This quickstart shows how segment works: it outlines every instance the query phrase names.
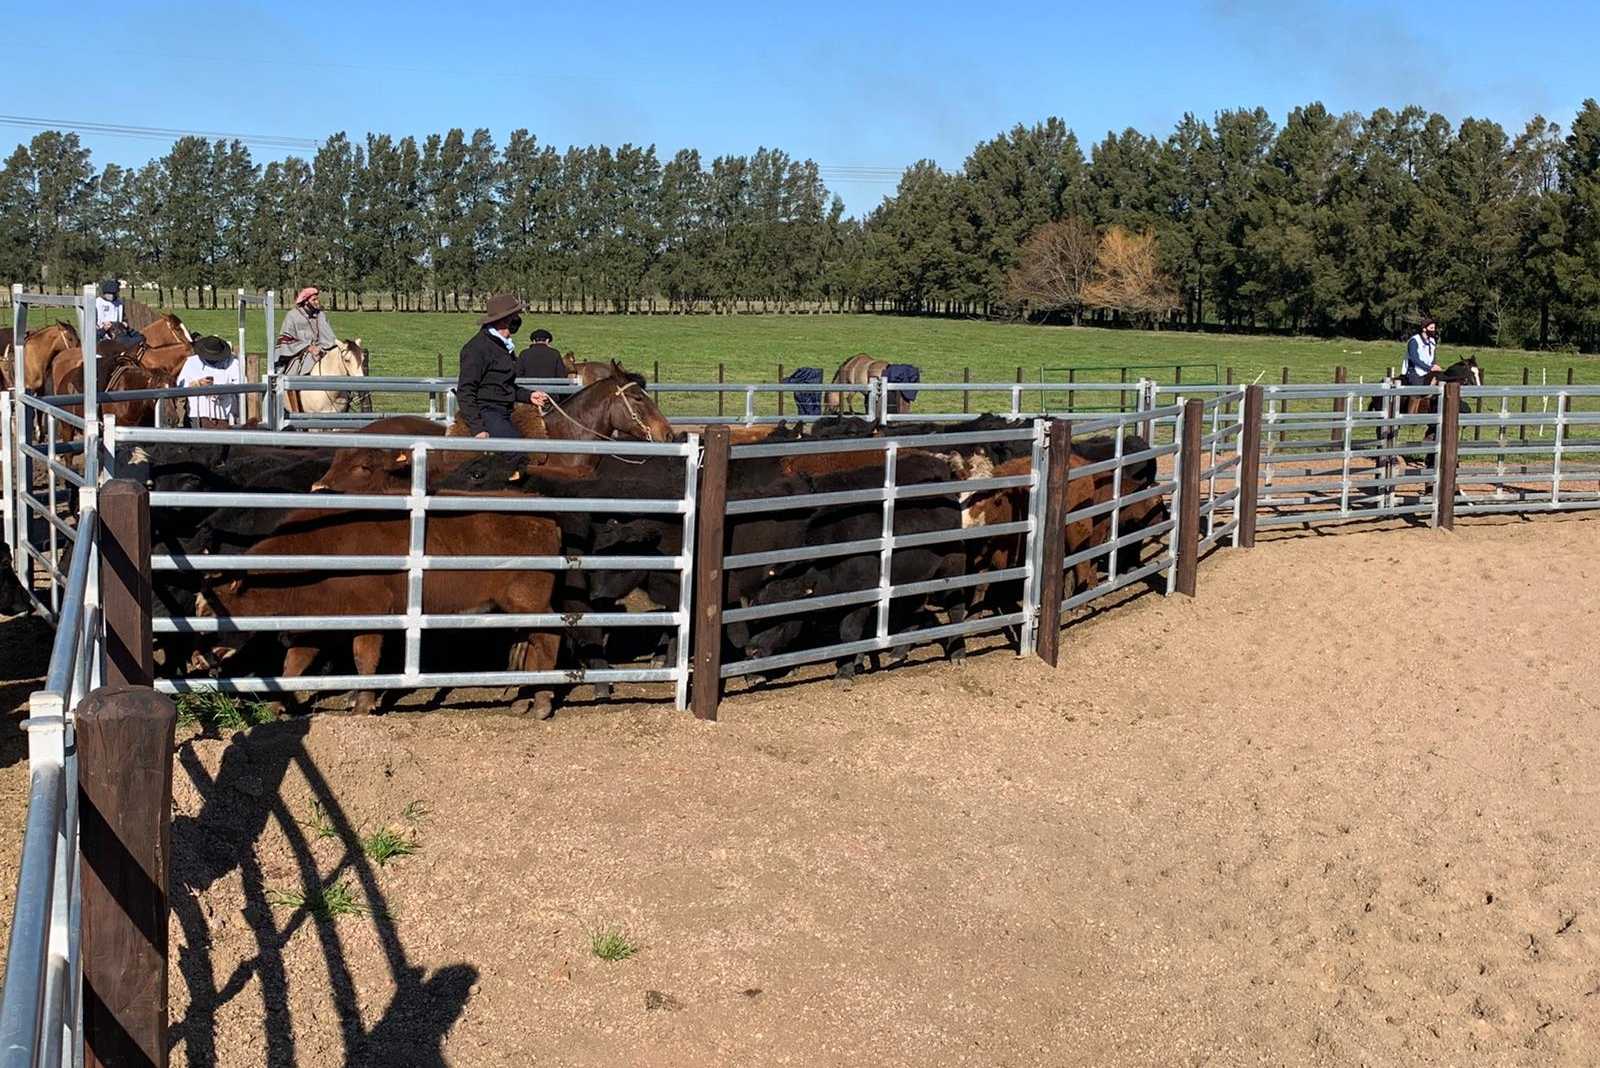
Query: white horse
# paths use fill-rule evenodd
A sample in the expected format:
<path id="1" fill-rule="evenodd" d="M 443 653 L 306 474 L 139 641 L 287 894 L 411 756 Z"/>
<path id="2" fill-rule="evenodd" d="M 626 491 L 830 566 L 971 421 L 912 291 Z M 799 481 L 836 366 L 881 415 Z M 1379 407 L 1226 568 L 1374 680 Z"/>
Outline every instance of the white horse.
<path id="1" fill-rule="evenodd" d="M 334 347 L 322 355 L 315 365 L 305 373 L 305 377 L 365 377 L 368 373 L 368 358 L 359 338 L 337 341 Z M 349 411 L 352 394 L 348 391 L 294 390 L 287 393 L 286 399 L 290 413 L 323 414 Z"/>

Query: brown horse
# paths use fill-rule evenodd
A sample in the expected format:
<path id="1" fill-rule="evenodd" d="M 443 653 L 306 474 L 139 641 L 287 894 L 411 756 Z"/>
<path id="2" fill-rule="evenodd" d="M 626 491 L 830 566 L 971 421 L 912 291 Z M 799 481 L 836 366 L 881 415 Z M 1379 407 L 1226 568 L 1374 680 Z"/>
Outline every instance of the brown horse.
<path id="1" fill-rule="evenodd" d="M 649 397 L 639 376 L 630 373 L 614 360 L 607 365 L 609 374 L 567 398 L 552 398 L 543 416 L 534 412 L 531 405 L 516 405 L 513 410 L 513 422 L 524 436 L 560 440 L 599 441 L 621 439 L 665 443 L 673 440 L 673 428 Z M 594 457 L 584 454 L 550 454 L 532 457 L 532 462 L 554 467 L 589 467 Z M 469 431 L 459 415 L 448 433 L 454 436 L 465 436 Z"/>
<path id="2" fill-rule="evenodd" d="M 574 352 L 569 351 L 562 356 L 568 375 L 582 387 L 587 387 L 611 375 L 612 361 L 577 361 Z"/>
<path id="3" fill-rule="evenodd" d="M 25 385 L 30 392 L 39 392 L 49 379 L 51 366 L 62 353 L 80 348 L 80 340 L 76 329 L 69 323 L 59 321 L 27 332 L 25 339 L 24 362 Z M 9 382 L 12 376 L 14 333 L 12 328 L 0 329 L 0 347 L 3 351 L 4 378 Z"/>
<path id="4" fill-rule="evenodd" d="M 164 371 L 175 376 L 192 351 L 193 335 L 175 314 L 165 312 L 143 328 L 144 343 L 128 354 L 136 362 L 148 368 Z M 103 347 L 98 351 L 105 352 Z"/>
<path id="5" fill-rule="evenodd" d="M 889 362 L 873 358 L 864 353 L 858 353 L 845 361 L 838 369 L 832 380 L 833 384 L 867 385 L 875 378 L 882 378 L 888 370 Z M 830 391 L 824 397 L 825 410 L 833 412 L 853 412 L 856 392 Z M 867 408 L 864 401 L 863 412 Z"/>
<path id="6" fill-rule="evenodd" d="M 98 390 L 101 394 L 140 390 L 170 389 L 175 387 L 175 376 L 164 371 L 144 366 L 129 359 L 99 359 L 97 363 Z M 181 426 L 185 410 L 182 398 L 162 399 L 101 400 L 98 405 L 100 416 L 112 415 L 119 426 L 155 426 L 156 407 L 160 406 L 165 426 Z M 78 357 L 52 383 L 54 396 L 78 396 L 84 392 L 84 375 L 80 352 Z M 60 440 L 73 440 L 77 435 L 75 429 L 64 426 Z M 67 406 L 65 410 L 82 417 L 84 407 L 81 403 Z"/>

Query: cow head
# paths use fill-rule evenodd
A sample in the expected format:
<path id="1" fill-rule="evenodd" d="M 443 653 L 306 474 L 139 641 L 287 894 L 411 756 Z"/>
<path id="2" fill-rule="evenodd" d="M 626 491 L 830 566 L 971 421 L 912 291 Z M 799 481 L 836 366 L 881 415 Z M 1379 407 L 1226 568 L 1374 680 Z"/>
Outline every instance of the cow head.
<path id="1" fill-rule="evenodd" d="M 727 631 L 729 641 L 744 652 L 751 659 L 773 656 L 793 647 L 805 631 L 805 621 L 801 614 L 761 618 L 729 624 Z M 814 568 L 808 567 L 802 571 L 785 575 L 773 574 L 762 586 L 752 603 L 757 606 L 804 600 L 818 594 L 824 576 Z"/>
<path id="2" fill-rule="evenodd" d="M 217 674 L 224 664 L 238 653 L 250 636 L 242 631 L 199 635 L 197 644 L 188 664 L 190 674 Z M 230 615 L 229 606 L 241 591 L 245 580 L 241 577 L 218 585 L 208 576 L 203 578 L 196 599 L 194 613 L 197 618 L 222 618 Z"/>
<path id="3" fill-rule="evenodd" d="M 530 458 L 524 453 L 478 453 L 470 460 L 457 466 L 442 479 L 439 488 L 467 492 L 488 492 L 512 489 L 532 489 L 524 483 L 524 472 Z"/>
<path id="4" fill-rule="evenodd" d="M 352 448 L 338 450 L 327 472 L 311 486 L 312 492 L 369 493 L 403 492 L 411 486 L 411 455 L 409 451 L 371 448 Z"/>

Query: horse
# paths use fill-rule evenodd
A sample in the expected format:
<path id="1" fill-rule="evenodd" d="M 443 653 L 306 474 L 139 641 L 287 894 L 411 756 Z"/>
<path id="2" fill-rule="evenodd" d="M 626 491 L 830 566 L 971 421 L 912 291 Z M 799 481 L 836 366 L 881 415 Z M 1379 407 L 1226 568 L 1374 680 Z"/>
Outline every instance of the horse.
<path id="1" fill-rule="evenodd" d="M 622 439 L 663 443 L 674 441 L 673 428 L 645 391 L 641 377 L 626 371 L 615 359 L 608 364 L 608 375 L 567 398 L 552 397 L 544 414 L 538 414 L 531 405 L 514 405 L 511 420 L 524 437 L 584 441 Z M 530 459 L 547 467 L 586 468 L 593 464 L 593 455 L 568 453 L 536 455 Z M 448 432 L 450 436 L 468 436 L 469 430 L 459 415 Z"/>
<path id="2" fill-rule="evenodd" d="M 128 391 L 175 388 L 175 376 L 167 371 L 144 365 L 131 358 L 97 359 L 98 393 L 103 394 Z M 163 425 L 178 426 L 183 422 L 185 406 L 182 398 L 159 399 L 99 400 L 99 416 L 113 415 L 118 426 L 154 426 L 157 407 L 161 408 Z M 78 358 L 63 368 L 52 384 L 55 396 L 75 396 L 84 393 L 84 371 L 80 352 Z M 74 440 L 76 429 L 63 424 L 60 440 Z M 79 402 L 64 409 L 82 417 L 83 405 Z"/>
<path id="3" fill-rule="evenodd" d="M 1467 386 L 1482 386 L 1484 381 L 1482 369 L 1473 355 L 1464 358 L 1432 377 L 1438 383 L 1455 383 Z M 1433 395 L 1407 395 L 1398 398 L 1396 413 L 1404 415 L 1435 414 L 1437 410 L 1437 397 Z M 1372 398 L 1367 409 L 1370 413 L 1383 410 L 1387 398 L 1380 394 Z M 1470 410 L 1464 401 L 1460 404 L 1460 412 L 1464 414 Z M 1431 426 L 1427 429 L 1427 438 L 1431 439 L 1435 429 Z"/>
<path id="4" fill-rule="evenodd" d="M 27 332 L 24 343 L 24 384 L 28 391 L 38 393 L 49 379 L 51 366 L 61 354 L 81 347 L 81 341 L 75 328 L 69 323 L 59 321 Z M 0 329 L 0 347 L 4 353 L 5 380 L 10 381 L 14 359 L 14 330 L 10 328 Z"/>
<path id="5" fill-rule="evenodd" d="M 839 368 L 832 379 L 832 384 L 868 385 L 872 379 L 884 377 L 890 362 L 873 358 L 861 352 L 847 359 Z M 857 394 L 839 391 L 830 391 L 825 395 L 824 406 L 826 411 L 852 413 Z M 863 412 L 867 408 L 864 401 Z"/>
<path id="6" fill-rule="evenodd" d="M 324 352 L 306 376 L 311 377 L 365 377 L 368 373 L 368 358 L 359 338 L 337 341 L 333 348 Z M 286 394 L 287 407 L 291 413 L 322 414 L 349 411 L 352 394 L 348 391 L 294 390 Z"/>
<path id="7" fill-rule="evenodd" d="M 120 345 L 112 341 L 99 341 L 96 352 L 103 357 L 128 359 L 148 368 L 175 376 L 192 351 L 193 335 L 176 315 L 169 312 L 157 316 L 141 330 L 143 342 L 130 347 Z"/>
<path id="8" fill-rule="evenodd" d="M 567 352 L 562 358 L 568 374 L 580 387 L 587 387 L 612 376 L 618 364 L 616 360 L 600 361 L 577 361 L 573 352 Z M 647 381 L 642 374 L 624 371 L 623 374 L 643 388 L 649 386 Z"/>

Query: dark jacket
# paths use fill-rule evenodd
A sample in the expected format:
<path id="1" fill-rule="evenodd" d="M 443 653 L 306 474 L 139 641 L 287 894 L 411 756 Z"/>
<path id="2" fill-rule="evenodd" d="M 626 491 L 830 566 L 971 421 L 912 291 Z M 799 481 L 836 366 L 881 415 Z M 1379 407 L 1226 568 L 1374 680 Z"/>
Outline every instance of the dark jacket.
<path id="1" fill-rule="evenodd" d="M 541 342 L 533 344 L 521 353 L 517 361 L 516 378 L 546 378 L 559 379 L 568 377 L 568 371 L 560 353 L 552 346 Z"/>
<path id="2" fill-rule="evenodd" d="M 480 413 L 481 407 L 490 406 L 510 409 L 518 396 L 513 383 L 517 362 L 498 337 L 490 335 L 487 329 L 480 329 L 460 350 L 460 369 L 456 391 L 459 411 L 469 430 L 475 434 L 486 429 Z"/>

